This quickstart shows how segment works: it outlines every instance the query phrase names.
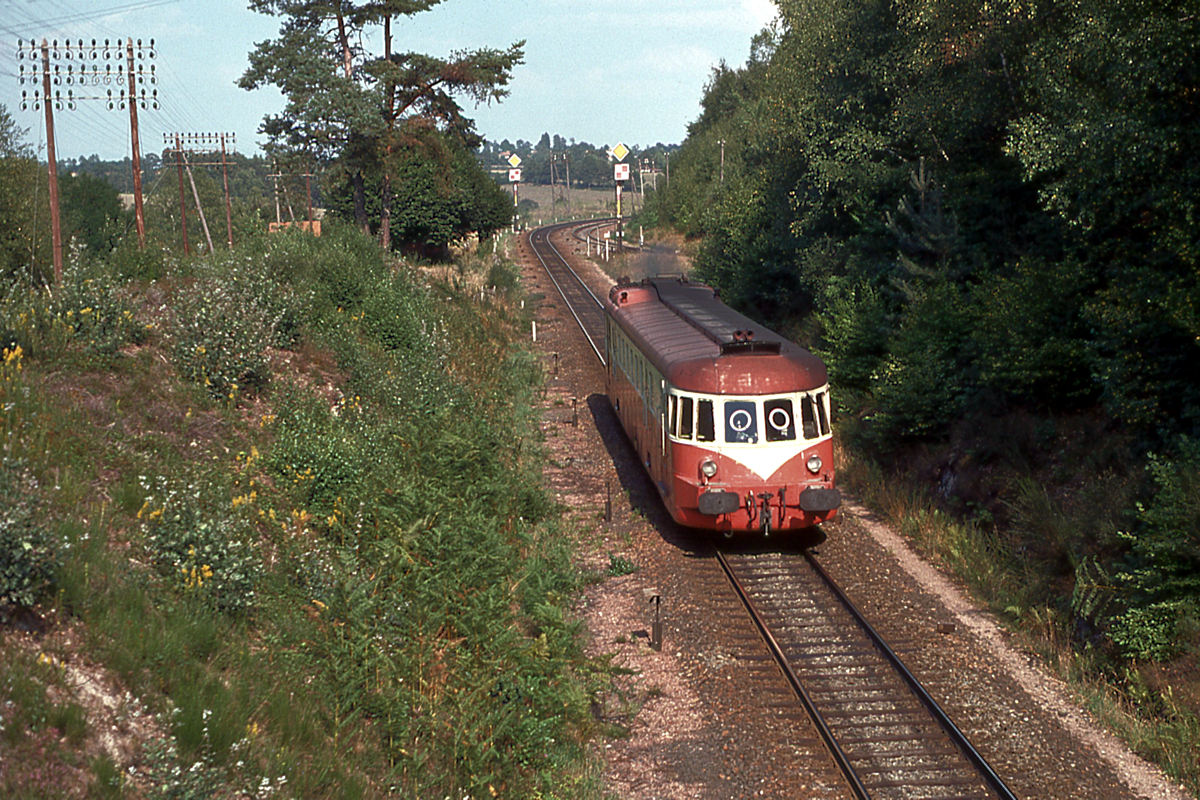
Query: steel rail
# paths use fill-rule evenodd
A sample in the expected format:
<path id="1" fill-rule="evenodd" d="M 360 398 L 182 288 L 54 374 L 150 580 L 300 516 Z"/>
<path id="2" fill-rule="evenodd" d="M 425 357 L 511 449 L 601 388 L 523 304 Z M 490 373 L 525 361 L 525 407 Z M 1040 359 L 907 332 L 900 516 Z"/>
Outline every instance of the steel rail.
<path id="1" fill-rule="evenodd" d="M 826 747 L 857 800 L 870 800 L 870 795 L 839 744 L 828 724 L 790 664 L 788 659 L 763 618 L 758 612 L 748 592 L 737 577 L 724 554 L 719 549 L 715 551 L 716 559 L 751 618 L 780 669 L 800 700 Z"/>
<path id="2" fill-rule="evenodd" d="M 852 615 L 862 631 L 867 635 L 943 729 L 954 744 L 978 771 L 989 787 L 1003 800 L 1018 800 L 982 755 L 975 749 L 966 736 L 954 723 L 902 661 L 833 579 L 816 560 L 810 552 L 804 551 L 804 557 L 847 611 Z"/>
<path id="3" fill-rule="evenodd" d="M 543 227 L 532 231 L 529 236 L 530 246 L 566 304 L 570 312 L 602 365 L 607 366 L 607 361 L 591 332 L 580 317 L 579 312 L 571 301 L 539 248 L 542 243 L 550 250 L 561 265 L 578 283 L 586 292 L 598 309 L 603 310 L 603 305 L 583 280 L 570 266 L 566 260 L 549 239 L 549 232 L 580 224 L 576 222 L 571 222 Z"/>
<path id="4" fill-rule="evenodd" d="M 1018 800 L 1007 786 L 886 642 L 810 552 L 805 551 L 803 555 L 812 571 L 837 602 L 838 606 L 849 614 L 877 652 L 900 679 L 945 735 L 988 790 L 1002 800 Z M 725 553 L 719 547 L 714 550 L 717 561 L 778 665 L 805 709 L 855 797 L 864 800 L 871 797 L 848 756 L 837 741 L 837 735 L 818 708 L 789 659 L 783 645 L 779 642 Z"/>

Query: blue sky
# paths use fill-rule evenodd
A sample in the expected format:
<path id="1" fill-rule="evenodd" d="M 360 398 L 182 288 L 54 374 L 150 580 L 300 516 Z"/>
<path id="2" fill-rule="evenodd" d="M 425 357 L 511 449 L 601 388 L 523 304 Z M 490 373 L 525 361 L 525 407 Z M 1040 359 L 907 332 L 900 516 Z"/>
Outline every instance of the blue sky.
<path id="1" fill-rule="evenodd" d="M 679 142 L 698 113 L 701 94 L 711 68 L 722 60 L 734 66 L 745 62 L 752 36 L 771 20 L 776 10 L 771 0 L 626 0 L 610 3 L 551 0 L 513 2 L 447 0 L 432 10 L 401 21 L 394 28 L 394 47 L 439 55 L 484 46 L 501 48 L 524 38 L 526 62 L 514 72 L 510 96 L 501 103 L 467 109 L 487 139 L 536 140 L 544 131 L 600 145 L 622 141 L 629 145 Z M 44 157 L 44 114 L 20 110 L 17 40 L 154 38 L 161 109 L 139 112 L 142 152 L 160 150 L 164 132 L 234 132 L 240 152 L 253 153 L 262 137 L 256 132 L 264 114 L 279 111 L 283 100 L 274 89 L 246 92 L 235 85 L 256 42 L 275 36 L 278 20 L 249 11 L 246 0 L 0 0 L 0 100 Z M 108 110 L 102 100 L 78 102 L 76 110 L 55 113 L 58 158 L 94 155 L 118 159 L 129 152 L 128 113 Z M 381 32 L 371 32 L 364 44 L 375 52 L 381 49 Z"/>

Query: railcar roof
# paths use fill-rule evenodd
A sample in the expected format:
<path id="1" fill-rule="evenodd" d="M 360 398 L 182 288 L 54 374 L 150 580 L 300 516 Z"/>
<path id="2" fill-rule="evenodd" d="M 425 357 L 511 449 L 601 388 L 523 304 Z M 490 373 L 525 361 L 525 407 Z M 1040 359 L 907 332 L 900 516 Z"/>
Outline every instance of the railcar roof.
<path id="1" fill-rule="evenodd" d="M 824 363 L 811 353 L 722 303 L 711 287 L 677 278 L 650 278 L 636 284 L 618 284 L 610 294 L 609 310 L 622 327 L 673 385 L 691 391 L 744 391 L 752 393 L 778 392 L 820 386 L 827 380 Z M 622 289 L 640 297 L 632 302 L 618 303 Z"/>

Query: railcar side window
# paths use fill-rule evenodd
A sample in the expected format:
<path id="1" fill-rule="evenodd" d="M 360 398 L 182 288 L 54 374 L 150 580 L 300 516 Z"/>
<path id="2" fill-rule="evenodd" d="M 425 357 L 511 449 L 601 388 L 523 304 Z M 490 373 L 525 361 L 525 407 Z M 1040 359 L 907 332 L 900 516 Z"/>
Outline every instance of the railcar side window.
<path id="1" fill-rule="evenodd" d="M 693 399 L 689 397 L 680 397 L 680 404 L 679 437 L 691 440 L 693 431 Z"/>
<path id="2" fill-rule="evenodd" d="M 805 439 L 813 439 L 819 436 L 813 399 L 812 395 L 806 395 L 801 398 L 802 420 L 802 430 Z"/>
<path id="3" fill-rule="evenodd" d="M 697 441 L 711 442 L 715 440 L 715 426 L 713 412 L 713 400 L 701 399 L 697 401 Z"/>
<path id="4" fill-rule="evenodd" d="M 795 439 L 795 427 L 793 415 L 793 405 L 791 400 L 786 398 L 766 400 L 764 404 L 765 426 L 765 438 L 767 442 L 788 441 Z"/>
<path id="5" fill-rule="evenodd" d="M 821 432 L 824 435 L 830 433 L 830 426 L 827 409 L 827 393 L 822 392 L 816 396 L 816 403 Z"/>
<path id="6" fill-rule="evenodd" d="M 669 418 L 668 429 L 672 435 L 678 435 L 678 397 L 674 395 L 670 395 L 669 400 Z"/>
<path id="7" fill-rule="evenodd" d="M 757 443 L 758 439 L 756 412 L 756 403 L 749 401 L 726 401 L 724 405 L 725 413 L 725 441 L 733 443 Z"/>

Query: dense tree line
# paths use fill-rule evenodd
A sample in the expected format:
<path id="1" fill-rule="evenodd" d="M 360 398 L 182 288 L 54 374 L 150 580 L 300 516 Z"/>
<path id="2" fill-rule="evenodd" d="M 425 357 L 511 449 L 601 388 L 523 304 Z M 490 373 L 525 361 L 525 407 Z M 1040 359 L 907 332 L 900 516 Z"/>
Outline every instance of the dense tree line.
<path id="1" fill-rule="evenodd" d="M 994 488 L 979 518 L 1000 522 L 1013 557 L 1034 553 L 1054 563 L 1036 566 L 1056 573 L 1044 595 L 1126 657 L 1163 657 L 1197 647 L 1200 613 L 1200 182 L 1200 21 L 1195 4 L 1098 0 L 975 3 L 952 0 L 779 0 L 780 21 L 757 37 L 745 67 L 714 69 L 697 119 L 672 167 L 672 182 L 648 204 L 650 213 L 701 239 L 696 268 L 734 303 L 810 339 L 826 358 L 844 405 L 843 432 L 897 464 L 920 448 L 967 449 L 974 460 L 1022 460 L 1049 477 L 1069 418 L 1098 419 L 1114 463 L 1070 464 L 1082 473 L 1046 478 L 1041 495 L 1057 513 L 1070 514 L 1093 483 L 1121 487 L 1096 501 L 1109 513 L 1052 547 L 1038 537 L 1012 483 Z M 1039 420 L 1025 443 L 981 439 L 1021 415 Z"/>

